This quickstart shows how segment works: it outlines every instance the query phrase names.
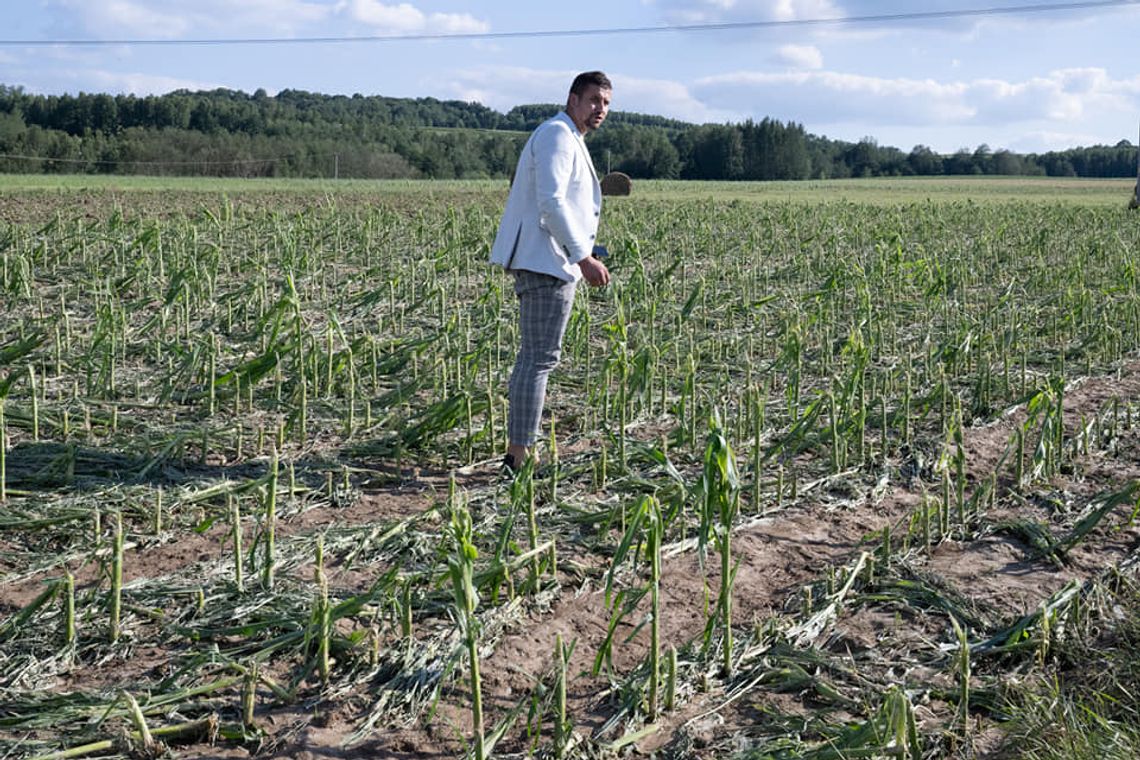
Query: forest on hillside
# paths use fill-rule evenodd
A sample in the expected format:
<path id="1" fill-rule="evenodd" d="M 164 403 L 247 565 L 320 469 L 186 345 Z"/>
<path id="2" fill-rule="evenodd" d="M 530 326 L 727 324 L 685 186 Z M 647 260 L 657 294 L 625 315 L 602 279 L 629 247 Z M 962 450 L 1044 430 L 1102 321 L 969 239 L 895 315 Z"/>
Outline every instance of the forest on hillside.
<path id="1" fill-rule="evenodd" d="M 328 95 L 288 89 L 271 96 L 261 89 L 251 94 L 225 89 L 200 92 L 181 90 L 157 96 L 94 94 L 43 95 L 26 93 L 21 87 L 0 85 L 0 173 L 90 173 L 168 175 L 372 178 L 484 178 L 509 176 L 527 133 L 560 107 L 556 104 L 521 105 L 504 114 L 476 103 L 354 95 Z M 616 111 L 587 141 L 599 172 L 622 171 L 635 178 L 726 180 L 786 180 L 915 175 L 1011 175 L 1130 177 L 1137 173 L 1136 147 L 1128 142 L 1037 154 L 1017 154 L 983 145 L 944 156 L 921 144 L 907 151 L 878 144 L 871 136 L 854 143 L 809 134 L 800 124 L 770 119 L 724 124 L 692 124 L 657 116 Z"/>

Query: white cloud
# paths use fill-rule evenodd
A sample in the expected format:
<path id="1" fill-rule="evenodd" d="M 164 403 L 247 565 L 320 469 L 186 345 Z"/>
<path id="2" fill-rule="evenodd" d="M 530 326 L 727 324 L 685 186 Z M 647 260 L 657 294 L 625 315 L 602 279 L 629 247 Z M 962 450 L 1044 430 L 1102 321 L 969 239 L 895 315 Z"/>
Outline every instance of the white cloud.
<path id="1" fill-rule="evenodd" d="M 533 69 L 522 67 L 498 67 L 486 66 L 475 69 L 464 69 L 448 72 L 445 78 L 424 83 L 428 89 L 462 101 L 477 102 L 504 113 L 517 105 L 539 103 L 563 103 L 570 85 L 578 71 Z M 686 85 L 675 81 L 624 76 L 611 70 L 608 75 L 614 84 L 613 109 L 658 115 L 697 123 L 729 120 L 731 112 L 709 107 L 693 96 Z"/>
<path id="2" fill-rule="evenodd" d="M 391 31 L 401 32 L 418 31 L 423 27 L 426 21 L 425 15 L 414 7 L 406 3 L 398 5 L 388 5 L 372 0 L 352 0 L 347 5 L 349 14 L 354 20 Z"/>
<path id="3" fill-rule="evenodd" d="M 691 83 L 627 76 L 612 70 L 615 109 L 661 115 L 696 123 L 739 121 L 767 117 L 804 124 L 810 132 L 852 139 L 871 134 L 885 141 L 894 138 L 933 145 L 947 151 L 970 141 L 1029 152 L 1105 141 L 1093 136 L 1102 131 L 1102 118 L 1126 124 L 1140 108 L 1140 76 L 1118 81 L 1101 69 L 1067 69 L 1020 81 L 993 79 L 942 81 L 932 79 L 875 77 L 831 71 L 739 72 L 701 78 Z M 467 101 L 475 101 L 504 112 L 519 104 L 561 102 L 575 71 L 486 66 L 452 71 L 419 83 L 424 90 Z"/>
<path id="4" fill-rule="evenodd" d="M 823 57 L 821 52 L 817 47 L 810 45 L 801 45 L 790 44 L 779 47 L 773 59 L 778 63 L 797 69 L 817 70 L 823 68 Z"/>
<path id="5" fill-rule="evenodd" d="M 693 95 L 710 108 L 732 110 L 744 117 L 759 109 L 776 118 L 821 124 L 863 120 L 869 124 L 888 123 L 895 125 L 926 126 L 956 125 L 971 126 L 1025 123 L 1043 121 L 1062 125 L 1074 123 L 1094 114 L 1140 108 L 1140 77 L 1114 82 L 1103 69 L 1067 69 L 1017 82 L 994 79 L 942 82 L 931 79 L 885 78 L 825 71 L 776 73 L 740 72 L 703 78 L 694 84 Z"/>
<path id="6" fill-rule="evenodd" d="M 658 7 L 661 15 L 667 22 L 679 24 L 713 23 L 751 21 L 793 21 L 823 18 L 839 18 L 845 15 L 833 0 L 655 0 L 652 4 Z"/>
<path id="7" fill-rule="evenodd" d="M 27 70 L 21 78 L 21 84 L 30 92 L 45 93 L 76 92 L 146 95 L 159 95 L 180 89 L 195 91 L 212 90 L 227 85 L 203 80 L 157 75 L 140 72 L 118 72 L 92 67 L 74 68 L 54 67 L 49 69 Z"/>
<path id="8" fill-rule="evenodd" d="M 234 3 L 230 0 L 209 0 L 203 4 L 207 7 L 206 15 L 221 22 L 225 26 L 234 23 L 256 30 L 267 26 L 282 30 L 301 32 L 312 25 L 328 20 L 335 12 L 335 7 L 319 2 L 307 2 L 303 0 L 244 0 L 240 3 Z"/>
<path id="9" fill-rule="evenodd" d="M 829 0 L 776 0 L 772 3 L 764 3 L 760 5 L 774 5 L 773 13 L 777 21 L 785 21 L 826 18 L 834 18 L 842 15 L 837 6 Z"/>
<path id="10" fill-rule="evenodd" d="M 117 93 L 128 93 L 137 95 L 162 94 L 181 89 L 194 91 L 211 90 L 226 86 L 221 84 L 196 80 L 134 72 L 86 71 L 82 73 L 83 82 L 94 81 L 96 85 L 95 90 L 100 92 Z M 78 72 L 75 78 L 80 78 Z"/>
<path id="11" fill-rule="evenodd" d="M 1041 34 L 1042 30 L 1059 30 L 1074 37 L 1066 42 L 1067 47 L 1080 47 L 1086 40 L 1095 39 L 1095 33 L 1086 29 L 1111 12 L 1125 26 L 1140 18 L 1140 4 L 1095 11 L 1072 9 L 1045 13 L 1021 12 L 967 15 L 940 18 L 933 22 L 927 19 L 899 19 L 887 21 L 792 26 L 780 31 L 794 31 L 818 40 L 874 40 L 889 37 L 908 39 L 916 34 L 950 36 L 960 40 L 975 41 L 983 36 L 1001 39 L 1021 39 L 1021 35 Z M 898 8 L 880 8 L 881 3 L 863 2 L 855 3 L 850 0 L 642 0 L 643 4 L 657 9 L 662 20 L 671 24 L 692 24 L 746 22 L 795 22 L 850 19 L 873 16 L 944 10 L 940 8 L 912 7 L 905 3 L 897 3 Z"/>
<path id="12" fill-rule="evenodd" d="M 1011 141 L 1007 148 L 1018 153 L 1033 153 L 1046 152 L 1052 150 L 1064 150 L 1077 146 L 1089 146 L 1104 143 L 1103 139 L 1094 132 L 1035 130 L 1022 133 Z"/>
<path id="13" fill-rule="evenodd" d="M 123 38 L 141 35 L 157 38 L 174 38 L 184 34 L 192 28 L 191 14 L 181 14 L 153 7 L 155 3 L 142 0 L 49 0 L 49 4 L 62 8 L 68 15 L 68 22 L 76 25 L 86 32 L 101 38 Z"/>
<path id="14" fill-rule="evenodd" d="M 61 29 L 102 38 L 142 38 L 175 39 L 197 36 L 302 36 L 316 33 L 314 27 L 331 22 L 369 26 L 369 32 L 399 34 L 424 33 L 476 33 L 489 31 L 490 24 L 467 13 L 426 12 L 410 2 L 384 2 L 376 0 L 245 0 L 239 3 L 228 0 L 198 0 L 192 3 L 163 0 L 44 0 L 45 4 L 59 12 Z"/>
<path id="15" fill-rule="evenodd" d="M 1077 93 L 1091 93 L 1105 88 L 1109 83 L 1107 73 L 1104 69 L 1096 68 L 1063 69 L 1055 74 L 1060 85 L 1066 92 Z"/>
<path id="16" fill-rule="evenodd" d="M 313 1 L 299 0 L 244 0 L 240 4 L 224 0 L 200 0 L 195 3 L 172 4 L 163 0 L 46 0 L 47 4 L 63 10 L 68 18 L 65 23 L 100 38 L 144 38 L 175 39 L 195 35 L 237 34 L 264 35 L 268 33 L 287 35 L 302 32 L 309 26 L 330 19 L 335 11 L 335 6 Z"/>
<path id="17" fill-rule="evenodd" d="M 696 97 L 709 106 L 735 110 L 743 116 L 759 111 L 778 119 L 827 123 L 859 119 L 891 118 L 897 123 L 923 123 L 930 120 L 964 120 L 972 115 L 960 98 L 961 85 L 945 85 L 929 80 L 886 79 L 850 74 L 823 71 L 778 73 L 742 72 L 707 77 L 697 81 L 693 89 Z"/>
<path id="18" fill-rule="evenodd" d="M 475 18 L 469 14 L 437 13 L 425 13 L 409 3 L 391 4 L 382 3 L 377 0 L 347 0 L 340 7 L 344 8 L 353 20 L 373 27 L 379 32 L 392 34 L 435 33 L 453 34 L 486 32 L 490 28 L 488 23 Z"/>
<path id="19" fill-rule="evenodd" d="M 539 103 L 560 103 L 564 101 L 576 71 L 543 70 L 511 66 L 482 66 L 442 72 L 440 76 L 424 82 L 425 91 L 443 93 L 442 97 L 449 97 L 468 102 L 478 102 L 495 110 L 506 111 L 517 105 Z"/>
<path id="20" fill-rule="evenodd" d="M 687 86 L 676 81 L 617 76 L 611 76 L 614 82 L 614 107 L 620 110 L 659 115 L 696 123 L 722 122 L 730 119 L 730 112 L 712 107 L 695 97 Z"/>

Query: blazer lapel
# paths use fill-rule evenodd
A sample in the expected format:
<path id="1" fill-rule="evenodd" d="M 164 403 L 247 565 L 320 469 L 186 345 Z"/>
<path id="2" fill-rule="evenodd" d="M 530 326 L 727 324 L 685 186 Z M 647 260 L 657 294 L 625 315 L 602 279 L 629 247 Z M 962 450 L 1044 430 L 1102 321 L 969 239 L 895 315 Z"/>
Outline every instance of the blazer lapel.
<path id="1" fill-rule="evenodd" d="M 576 126 L 565 111 L 561 111 L 559 115 L 569 124 L 575 136 L 580 150 L 584 157 L 589 170 L 595 184 L 600 182 L 593 164 L 591 156 L 584 140 L 584 136 L 578 131 Z"/>
<path id="2" fill-rule="evenodd" d="M 593 164 L 591 156 L 583 138 L 579 135 L 578 142 L 581 150 L 584 156 L 591 175 L 595 184 L 600 182 Z"/>

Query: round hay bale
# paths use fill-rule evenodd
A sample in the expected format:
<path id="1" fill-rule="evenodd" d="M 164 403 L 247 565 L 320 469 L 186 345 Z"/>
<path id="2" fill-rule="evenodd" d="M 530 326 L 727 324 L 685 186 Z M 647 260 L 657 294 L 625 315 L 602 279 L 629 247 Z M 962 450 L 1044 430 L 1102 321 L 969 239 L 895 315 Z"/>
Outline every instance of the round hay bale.
<path id="1" fill-rule="evenodd" d="M 609 172 L 601 181 L 601 190 L 603 195 L 618 196 L 627 196 L 631 194 L 632 188 L 632 180 L 627 174 L 620 172 Z"/>

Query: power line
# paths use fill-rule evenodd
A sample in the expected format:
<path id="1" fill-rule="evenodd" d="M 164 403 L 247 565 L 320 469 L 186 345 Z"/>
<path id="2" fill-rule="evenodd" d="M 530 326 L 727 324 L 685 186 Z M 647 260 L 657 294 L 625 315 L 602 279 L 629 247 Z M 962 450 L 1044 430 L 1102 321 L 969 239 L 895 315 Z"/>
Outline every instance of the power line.
<path id="1" fill-rule="evenodd" d="M 60 39 L 56 40 L 16 39 L 0 39 L 0 46 L 195 46 L 378 43 L 413 41 L 462 41 L 591 36 L 689 32 L 709 32 L 779 28 L 939 20 L 975 17 L 1095 10 L 1140 5 L 1140 0 L 1092 0 L 1083 2 L 1046 3 L 1018 6 L 1005 6 L 955 10 L 910 12 L 840 17 L 757 21 L 745 21 L 581 29 L 486 32 L 431 33 L 342 37 L 240 38 L 158 39 Z"/>

